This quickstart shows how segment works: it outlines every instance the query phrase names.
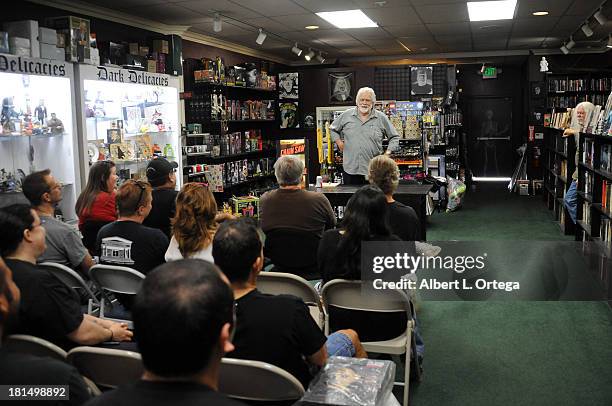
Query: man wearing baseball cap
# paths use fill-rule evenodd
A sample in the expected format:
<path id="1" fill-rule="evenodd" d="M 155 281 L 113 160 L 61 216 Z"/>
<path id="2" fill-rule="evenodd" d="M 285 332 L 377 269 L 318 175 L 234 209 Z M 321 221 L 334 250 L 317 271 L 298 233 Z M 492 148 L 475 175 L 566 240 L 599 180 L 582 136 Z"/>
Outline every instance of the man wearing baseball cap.
<path id="1" fill-rule="evenodd" d="M 176 176 L 175 171 L 178 166 L 177 162 L 169 161 L 162 157 L 151 159 L 147 167 L 146 173 L 148 181 L 153 188 L 152 197 L 153 195 L 152 208 L 150 213 L 143 223 L 146 226 L 159 229 L 166 234 L 169 239 L 171 238 L 171 220 L 174 216 L 175 212 L 175 204 L 177 193 L 175 189 L 176 185 Z"/>

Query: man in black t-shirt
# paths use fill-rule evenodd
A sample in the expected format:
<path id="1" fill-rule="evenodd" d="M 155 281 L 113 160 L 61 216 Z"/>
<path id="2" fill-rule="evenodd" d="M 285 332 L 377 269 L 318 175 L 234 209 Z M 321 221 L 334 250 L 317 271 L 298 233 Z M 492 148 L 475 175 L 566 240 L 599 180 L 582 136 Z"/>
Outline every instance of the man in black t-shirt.
<path id="1" fill-rule="evenodd" d="M 263 259 L 262 245 L 256 228 L 243 219 L 226 221 L 218 228 L 213 241 L 213 255 L 215 262 L 230 280 L 236 301 L 236 332 L 234 340 L 235 350 L 228 355 L 233 358 L 257 360 L 275 365 L 294 375 L 307 388 L 312 376 L 309 371 L 309 364 L 319 367 L 324 365 L 329 355 L 367 357 L 356 333 L 352 330 L 343 330 L 335 333 L 326 338 L 310 314 L 307 306 L 301 299 L 288 295 L 269 295 L 259 292 L 256 287 L 257 276 L 262 269 Z"/>
<path id="2" fill-rule="evenodd" d="M 165 262 L 164 255 L 169 245 L 169 241 L 165 234 L 158 229 L 147 227 L 141 224 L 151 211 L 152 203 L 151 187 L 147 182 L 131 180 L 127 180 L 122 184 L 117 193 L 116 199 L 119 217 L 116 221 L 102 227 L 98 233 L 96 245 L 96 252 L 99 256 L 102 264 L 125 266 L 145 274 L 157 266 Z"/>
<path id="3" fill-rule="evenodd" d="M 178 166 L 177 162 L 171 162 L 162 157 L 151 160 L 148 165 L 146 172 L 148 181 L 153 188 L 152 197 L 152 208 L 149 214 L 142 223 L 146 226 L 159 229 L 171 240 L 171 219 L 174 217 L 176 209 L 176 197 L 178 193 L 175 189 L 176 185 L 176 176 L 175 171 Z"/>
<path id="4" fill-rule="evenodd" d="M 48 340 L 66 349 L 79 345 L 94 345 L 106 341 L 131 341 L 132 334 L 125 325 L 82 314 L 78 294 L 49 272 L 36 266 L 36 260 L 45 250 L 45 231 L 37 214 L 29 205 L 15 204 L 0 209 L 0 253 L 5 259 L 6 264 L 12 271 L 14 281 L 21 291 L 21 303 L 19 309 L 19 324 L 10 329 L 11 333 L 29 334 Z"/>
<path id="5" fill-rule="evenodd" d="M 0 351 L 0 385 L 10 385 L 16 387 L 24 385 L 68 385 L 69 401 L 57 401 L 51 404 L 73 405 L 77 406 L 82 404 L 91 397 L 81 376 L 75 368 L 67 364 L 47 357 L 43 358 L 11 351 L 7 346 L 1 346 Z M 4 337 L 3 333 L 6 326 L 16 320 L 20 299 L 20 291 L 12 279 L 12 273 L 0 257 L 0 337 Z"/>
<path id="6" fill-rule="evenodd" d="M 171 262 L 158 267 L 147 276 L 137 297 L 133 310 L 133 321 L 145 370 L 141 380 L 106 393 L 88 403 L 87 406 L 130 406 L 135 405 L 160 406 L 164 405 L 199 406 L 237 406 L 242 404 L 217 393 L 221 358 L 234 347 L 230 341 L 233 324 L 233 314 L 234 304 L 232 292 L 225 278 L 218 268 L 209 262 L 192 259 Z"/>

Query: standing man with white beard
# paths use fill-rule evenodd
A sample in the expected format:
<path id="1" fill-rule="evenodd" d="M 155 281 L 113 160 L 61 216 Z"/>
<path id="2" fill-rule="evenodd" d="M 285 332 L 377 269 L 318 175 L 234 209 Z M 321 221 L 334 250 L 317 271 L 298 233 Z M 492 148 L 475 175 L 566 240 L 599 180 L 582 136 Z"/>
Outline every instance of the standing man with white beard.
<path id="1" fill-rule="evenodd" d="M 357 92 L 356 107 L 347 110 L 334 120 L 330 127 L 332 139 L 343 154 L 343 174 L 344 184 L 362 185 L 367 184 L 367 177 L 369 161 L 374 157 L 383 153 L 382 141 L 385 136 L 389 139 L 389 143 L 386 153 L 397 150 L 399 143 L 399 135 L 385 114 L 373 108 L 376 98 L 374 90 L 368 87 L 363 87 Z"/>

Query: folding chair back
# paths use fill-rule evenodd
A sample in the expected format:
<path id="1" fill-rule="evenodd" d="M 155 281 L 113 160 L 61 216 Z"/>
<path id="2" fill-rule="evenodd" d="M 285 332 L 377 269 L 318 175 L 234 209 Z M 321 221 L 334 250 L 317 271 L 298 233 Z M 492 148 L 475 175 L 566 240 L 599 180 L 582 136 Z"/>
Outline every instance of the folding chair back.
<path id="1" fill-rule="evenodd" d="M 76 367 L 81 374 L 91 380 L 99 387 L 103 389 L 115 388 L 120 385 L 131 383 L 138 381 L 143 374 L 144 370 L 140 354 L 135 352 L 113 349 L 94 347 L 77 347 L 68 352 L 67 357 L 68 362 Z"/>
<path id="2" fill-rule="evenodd" d="M 100 306 L 100 302 L 85 280 L 75 271 L 64 265 L 50 262 L 44 262 L 37 265 L 47 270 L 69 287 L 73 289 L 82 289 L 86 294 L 90 302 L 88 306 L 88 314 L 91 314 L 92 310 L 92 305 Z"/>
<path id="3" fill-rule="evenodd" d="M 131 295 L 137 294 L 140 289 L 145 277 L 145 275 L 133 269 L 126 267 L 100 264 L 96 264 L 90 268 L 89 273 L 90 277 L 99 288 L 115 293 Z"/>
<path id="4" fill-rule="evenodd" d="M 258 277 L 257 282 L 257 289 L 264 293 L 276 295 L 281 294 L 289 294 L 300 298 L 310 307 L 311 314 L 322 329 L 325 322 L 325 317 L 320 296 L 311 284 L 303 278 L 297 275 L 280 272 L 261 272 Z"/>
<path id="5" fill-rule="evenodd" d="M 50 357 L 54 359 L 66 362 L 67 353 L 62 349 L 56 345 L 46 340 L 34 336 L 17 334 L 19 335 L 12 335 L 8 336 L 5 343 L 3 343 L 3 348 L 11 352 L 15 352 L 33 355 L 41 357 Z"/>
<path id="6" fill-rule="evenodd" d="M 294 400 L 301 398 L 305 391 L 299 380 L 285 370 L 265 362 L 227 358 L 223 358 L 219 375 L 219 391 L 232 398 L 250 401 L 275 402 Z"/>
<path id="7" fill-rule="evenodd" d="M 408 406 L 408 400 L 410 369 L 410 355 L 411 347 L 414 343 L 414 335 L 412 334 L 414 323 L 411 312 L 411 308 L 409 299 L 405 292 L 398 290 L 386 290 L 377 294 L 362 294 L 361 289 L 362 282 L 338 279 L 327 282 L 322 289 L 321 296 L 327 311 L 326 334 L 329 334 L 329 325 L 333 314 L 329 311 L 334 307 L 350 310 L 366 311 L 374 313 L 407 312 L 407 323 L 405 332 L 399 336 L 385 341 L 362 342 L 364 349 L 368 352 L 396 355 L 406 354 L 406 361 L 404 367 L 404 391 L 403 406 Z"/>

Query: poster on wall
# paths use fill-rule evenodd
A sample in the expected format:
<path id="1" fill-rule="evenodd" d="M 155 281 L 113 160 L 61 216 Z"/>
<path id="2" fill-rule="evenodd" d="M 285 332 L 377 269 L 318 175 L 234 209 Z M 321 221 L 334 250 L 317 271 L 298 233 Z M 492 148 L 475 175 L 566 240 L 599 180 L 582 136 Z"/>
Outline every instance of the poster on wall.
<path id="1" fill-rule="evenodd" d="M 282 102 L 279 106 L 281 122 L 280 127 L 281 129 L 290 128 L 299 128 L 298 111 L 298 102 Z"/>
<path id="2" fill-rule="evenodd" d="M 329 100 L 330 104 L 350 104 L 354 102 L 355 98 L 354 72 L 333 72 L 328 74 L 329 94 Z"/>
<path id="3" fill-rule="evenodd" d="M 297 72 L 293 72 L 289 73 L 279 73 L 279 99 L 299 99 L 299 94 L 298 85 L 299 75 Z"/>
<path id="4" fill-rule="evenodd" d="M 433 68 L 430 66 L 412 66 L 411 69 L 411 95 L 433 95 Z"/>

